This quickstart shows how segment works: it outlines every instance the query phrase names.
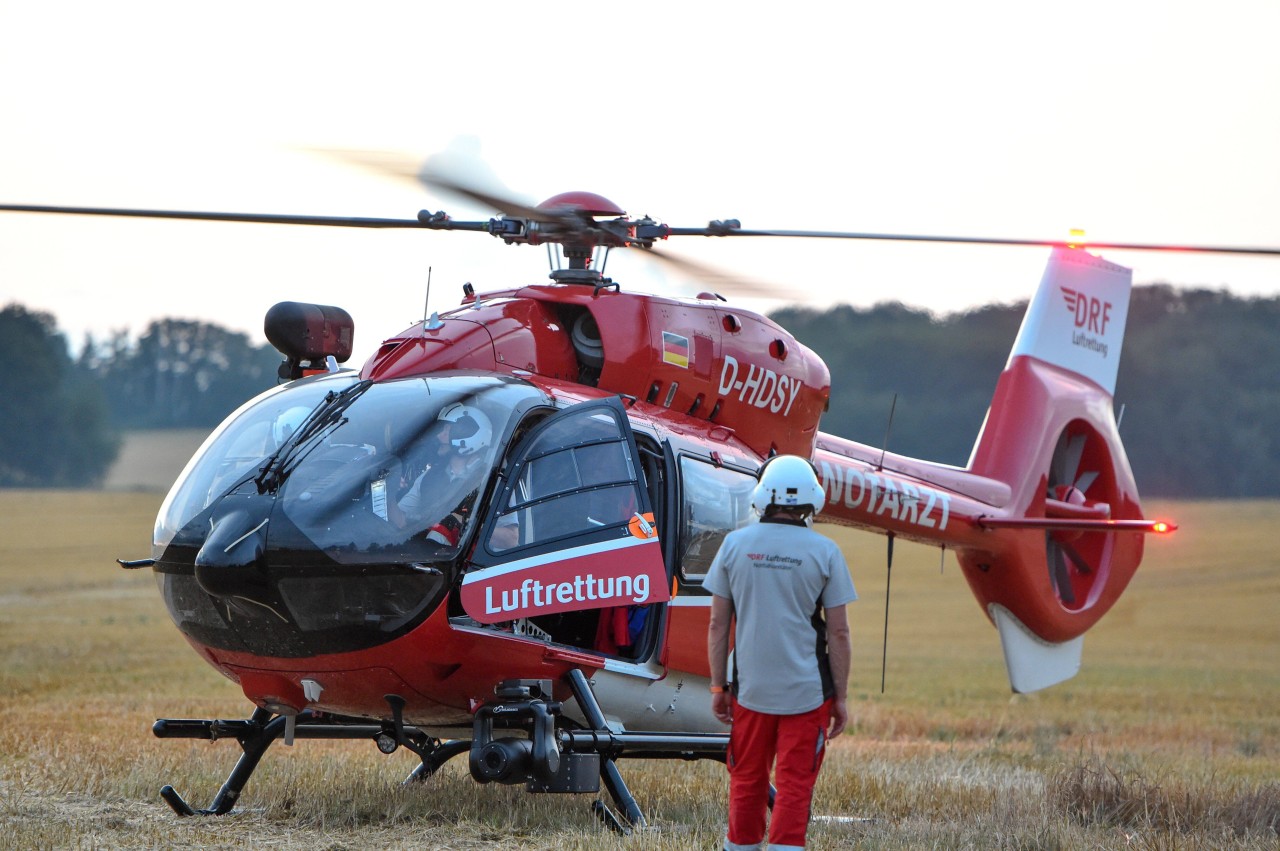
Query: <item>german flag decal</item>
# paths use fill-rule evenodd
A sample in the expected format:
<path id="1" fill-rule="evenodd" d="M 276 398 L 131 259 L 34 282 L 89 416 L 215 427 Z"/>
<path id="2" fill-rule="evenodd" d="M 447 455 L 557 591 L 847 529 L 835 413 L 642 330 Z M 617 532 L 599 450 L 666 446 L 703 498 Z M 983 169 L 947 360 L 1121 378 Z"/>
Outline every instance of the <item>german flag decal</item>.
<path id="1" fill-rule="evenodd" d="M 690 361 L 690 343 L 689 338 L 664 331 L 662 337 L 663 362 L 687 369 Z"/>

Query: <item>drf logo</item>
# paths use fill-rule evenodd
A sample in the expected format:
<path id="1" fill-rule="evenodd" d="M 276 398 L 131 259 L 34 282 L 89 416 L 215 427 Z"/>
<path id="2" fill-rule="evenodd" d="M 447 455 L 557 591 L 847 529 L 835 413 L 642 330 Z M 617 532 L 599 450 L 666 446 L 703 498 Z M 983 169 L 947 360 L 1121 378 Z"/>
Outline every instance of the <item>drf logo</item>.
<path id="1" fill-rule="evenodd" d="M 1067 306 L 1074 315 L 1075 327 L 1101 335 L 1105 335 L 1107 326 L 1110 320 L 1111 304 L 1078 291 L 1064 287 L 1060 287 Z"/>

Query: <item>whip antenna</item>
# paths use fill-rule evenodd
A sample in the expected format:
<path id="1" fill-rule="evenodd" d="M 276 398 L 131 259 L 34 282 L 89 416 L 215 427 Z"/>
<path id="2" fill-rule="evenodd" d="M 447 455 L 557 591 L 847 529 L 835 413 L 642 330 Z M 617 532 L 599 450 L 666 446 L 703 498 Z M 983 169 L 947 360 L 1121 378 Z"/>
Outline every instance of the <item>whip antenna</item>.
<path id="1" fill-rule="evenodd" d="M 428 278 L 426 290 L 426 295 L 424 301 L 424 324 L 427 322 L 429 314 L 428 312 L 429 306 L 430 290 L 433 267 L 429 265 L 428 270 Z"/>
<path id="2" fill-rule="evenodd" d="M 886 428 L 886 433 L 882 449 L 882 453 L 877 470 L 883 470 L 883 467 L 893 420 L 896 407 L 897 393 L 893 395 L 888 421 Z M 892 550 L 892 544 L 890 544 L 890 554 Z"/>
<path id="3" fill-rule="evenodd" d="M 887 563 L 884 629 L 882 647 L 882 664 L 881 695 L 885 690 L 885 679 L 887 664 L 887 636 L 889 616 L 889 608 L 891 581 L 891 576 L 894 542 L 895 534 L 889 533 L 887 537 Z"/>

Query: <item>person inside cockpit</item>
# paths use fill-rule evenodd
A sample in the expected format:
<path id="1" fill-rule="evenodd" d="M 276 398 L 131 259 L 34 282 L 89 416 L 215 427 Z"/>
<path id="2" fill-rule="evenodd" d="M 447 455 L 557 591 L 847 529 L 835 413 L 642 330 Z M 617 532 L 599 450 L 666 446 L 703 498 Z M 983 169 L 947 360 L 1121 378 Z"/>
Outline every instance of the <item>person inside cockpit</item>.
<path id="1" fill-rule="evenodd" d="M 389 519 L 400 527 L 426 531 L 426 538 L 443 544 L 456 545 L 488 471 L 484 450 L 492 443 L 493 430 L 489 418 L 475 406 L 455 403 L 446 407 L 438 416 L 434 434 L 426 440 L 430 457 L 422 461 L 425 466 L 400 499 L 388 505 Z"/>

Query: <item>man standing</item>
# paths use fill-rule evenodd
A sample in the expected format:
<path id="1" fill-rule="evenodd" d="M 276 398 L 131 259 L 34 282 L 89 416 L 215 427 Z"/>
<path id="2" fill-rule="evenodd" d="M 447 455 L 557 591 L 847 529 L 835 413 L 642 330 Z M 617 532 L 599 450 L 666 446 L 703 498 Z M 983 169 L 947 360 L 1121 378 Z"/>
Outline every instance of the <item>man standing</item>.
<path id="1" fill-rule="evenodd" d="M 713 711 L 722 722 L 733 724 L 726 760 L 730 776 L 729 817 L 725 851 L 761 848 L 765 837 L 770 771 L 776 758 L 776 797 L 768 832 L 770 847 L 776 851 L 804 848 L 814 783 L 823 759 L 827 740 L 840 734 L 848 722 L 847 686 L 851 648 L 846 605 L 857 597 L 846 563 L 836 543 L 807 527 L 809 518 L 821 510 L 826 497 L 810 462 L 797 456 L 776 456 L 763 467 L 752 501 L 762 521 L 726 535 L 703 584 L 713 595 L 708 641 Z M 729 677 L 728 662 L 731 621 L 736 621 L 734 632 L 734 672 Z"/>

